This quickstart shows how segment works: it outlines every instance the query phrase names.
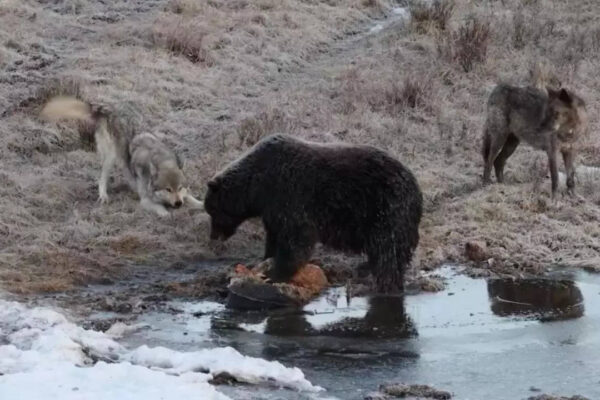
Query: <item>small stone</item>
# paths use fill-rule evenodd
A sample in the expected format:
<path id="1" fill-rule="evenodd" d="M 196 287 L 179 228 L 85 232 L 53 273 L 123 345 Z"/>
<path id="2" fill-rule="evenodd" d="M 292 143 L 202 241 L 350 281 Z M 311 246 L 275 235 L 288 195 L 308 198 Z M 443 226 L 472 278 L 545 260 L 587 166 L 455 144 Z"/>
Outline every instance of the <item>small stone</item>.
<path id="1" fill-rule="evenodd" d="M 129 313 L 131 312 L 133 308 L 131 304 L 129 303 L 119 303 L 115 309 L 116 312 L 121 313 Z"/>
<path id="2" fill-rule="evenodd" d="M 488 257 L 487 246 L 485 242 L 479 241 L 468 241 L 465 246 L 465 254 L 466 258 L 472 261 L 479 262 L 486 260 Z"/>

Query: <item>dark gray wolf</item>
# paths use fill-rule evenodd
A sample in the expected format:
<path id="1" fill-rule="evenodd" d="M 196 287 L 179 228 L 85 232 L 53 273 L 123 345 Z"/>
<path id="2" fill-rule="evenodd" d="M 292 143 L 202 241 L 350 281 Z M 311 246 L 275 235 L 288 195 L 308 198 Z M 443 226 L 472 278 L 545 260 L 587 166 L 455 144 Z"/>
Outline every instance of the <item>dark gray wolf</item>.
<path id="1" fill-rule="evenodd" d="M 506 161 L 512 154 L 522 140 L 537 149 L 545 151 L 548 156 L 552 185 L 552 196 L 556 193 L 558 186 L 557 152 L 562 154 L 567 176 L 567 188 L 571 194 L 574 190 L 574 160 L 577 143 L 587 129 L 588 122 L 585 102 L 570 90 L 564 89 L 555 90 L 548 87 L 544 90 L 532 87 L 516 87 L 501 83 L 492 91 L 487 104 L 487 117 L 483 136 L 484 184 L 489 183 L 492 165 L 495 169 L 496 179 L 501 184 L 504 180 L 503 171 Z"/>
<path id="2" fill-rule="evenodd" d="M 182 163 L 177 154 L 162 143 L 155 135 L 148 133 L 137 134 L 135 119 L 139 117 L 134 109 L 125 103 L 118 111 L 110 111 L 103 107 L 96 106 L 72 96 L 54 96 L 42 107 L 41 114 L 45 119 L 54 121 L 63 120 L 77 120 L 82 122 L 93 131 L 93 138 L 102 163 L 102 171 L 98 182 L 99 200 L 103 203 L 108 202 L 107 183 L 115 163 L 120 163 L 129 186 L 138 193 L 142 207 L 163 216 L 169 215 L 167 208 L 179 208 L 185 203 L 195 208 L 202 208 L 202 202 L 197 200 L 189 193 L 185 183 L 185 177 L 182 171 Z"/>
<path id="3" fill-rule="evenodd" d="M 419 241 L 419 226 L 422 214 L 422 195 L 414 175 L 398 161 L 385 152 L 373 147 L 344 144 L 323 144 L 305 141 L 285 135 L 273 135 L 264 139 L 210 180 L 204 204 L 211 218 L 211 239 L 225 240 L 234 234 L 238 226 L 248 218 L 261 217 L 266 231 L 265 259 L 274 257 L 274 267 L 266 275 L 274 282 L 286 281 L 311 258 L 314 246 L 318 242 L 339 250 L 366 254 L 379 291 L 391 292 L 403 290 L 403 274 Z"/>

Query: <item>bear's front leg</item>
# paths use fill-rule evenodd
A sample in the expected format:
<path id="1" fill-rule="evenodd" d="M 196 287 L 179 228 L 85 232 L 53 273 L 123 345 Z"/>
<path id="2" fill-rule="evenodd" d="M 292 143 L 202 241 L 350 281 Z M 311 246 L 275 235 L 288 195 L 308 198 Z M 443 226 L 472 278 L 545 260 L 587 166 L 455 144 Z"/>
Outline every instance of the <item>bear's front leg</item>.
<path id="1" fill-rule="evenodd" d="M 273 282 L 289 282 L 296 272 L 309 261 L 313 251 L 316 240 L 311 237 L 307 232 L 301 233 L 303 228 L 299 228 L 297 232 L 291 237 L 287 237 L 281 234 L 276 240 L 276 248 L 274 258 L 274 267 L 265 274 Z"/>
<path id="2" fill-rule="evenodd" d="M 267 229 L 266 231 L 266 235 L 265 250 L 263 260 L 266 260 L 270 258 L 275 257 L 277 248 L 276 241 L 276 235 L 272 232 Z"/>

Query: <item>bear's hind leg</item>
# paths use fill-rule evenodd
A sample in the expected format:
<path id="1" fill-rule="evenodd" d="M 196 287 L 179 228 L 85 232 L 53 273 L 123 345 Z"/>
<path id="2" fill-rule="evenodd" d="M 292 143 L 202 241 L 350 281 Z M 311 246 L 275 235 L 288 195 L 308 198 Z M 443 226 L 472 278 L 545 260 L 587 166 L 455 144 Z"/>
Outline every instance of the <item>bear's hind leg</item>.
<path id="1" fill-rule="evenodd" d="M 375 279 L 377 290 L 383 293 L 393 293 L 402 292 L 404 288 L 404 264 L 399 264 L 399 259 L 404 257 L 397 256 L 394 243 L 389 243 L 389 245 L 379 244 L 375 249 L 371 249 L 368 253 L 369 263 L 372 267 L 372 272 Z"/>

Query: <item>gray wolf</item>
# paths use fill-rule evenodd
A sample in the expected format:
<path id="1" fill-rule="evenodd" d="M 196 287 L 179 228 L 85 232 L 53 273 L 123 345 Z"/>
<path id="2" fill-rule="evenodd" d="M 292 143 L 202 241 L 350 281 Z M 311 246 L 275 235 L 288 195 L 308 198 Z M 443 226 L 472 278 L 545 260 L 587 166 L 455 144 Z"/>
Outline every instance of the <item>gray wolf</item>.
<path id="1" fill-rule="evenodd" d="M 519 143 L 523 141 L 536 149 L 545 151 L 548 157 L 552 186 L 552 193 L 554 197 L 558 187 L 557 152 L 561 153 L 564 161 L 567 177 L 567 186 L 569 193 L 574 193 L 574 177 L 575 173 L 574 162 L 577 141 L 586 133 L 588 122 L 585 102 L 570 90 L 564 89 L 555 90 L 548 87 L 544 91 L 534 87 L 516 87 L 501 83 L 492 91 L 487 104 L 487 116 L 483 136 L 484 184 L 489 183 L 492 165 L 495 169 L 496 179 L 501 184 L 504 180 L 503 170 L 507 159 L 512 155 Z"/>
<path id="2" fill-rule="evenodd" d="M 68 120 L 77 120 L 93 133 L 92 137 L 101 160 L 102 168 L 98 184 L 99 200 L 102 204 L 108 202 L 107 186 L 109 177 L 116 163 L 121 165 L 128 184 L 138 195 L 143 208 L 154 212 L 161 216 L 169 215 L 167 208 L 179 208 L 185 203 L 194 208 L 202 208 L 202 202 L 196 199 L 189 193 L 185 183 L 181 159 L 152 133 L 137 133 L 136 121 L 140 116 L 131 105 L 125 103 L 117 111 L 109 110 L 105 107 L 96 106 L 75 97 L 58 95 L 49 99 L 42 108 L 41 116 L 50 121 Z"/>
<path id="3" fill-rule="evenodd" d="M 309 261 L 315 245 L 319 242 L 338 250 L 366 254 L 379 291 L 391 292 L 403 290 L 404 270 L 411 260 L 419 239 L 419 226 L 422 214 L 422 195 L 418 184 L 412 173 L 398 161 L 385 152 L 373 147 L 344 144 L 321 144 L 278 134 L 264 139 L 210 180 L 204 203 L 205 209 L 211 217 L 211 239 L 225 240 L 232 236 L 240 224 L 250 218 L 261 217 L 266 232 L 265 259 L 274 257 L 274 267 L 265 275 L 274 282 L 287 281 L 300 267 Z"/>

